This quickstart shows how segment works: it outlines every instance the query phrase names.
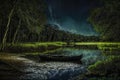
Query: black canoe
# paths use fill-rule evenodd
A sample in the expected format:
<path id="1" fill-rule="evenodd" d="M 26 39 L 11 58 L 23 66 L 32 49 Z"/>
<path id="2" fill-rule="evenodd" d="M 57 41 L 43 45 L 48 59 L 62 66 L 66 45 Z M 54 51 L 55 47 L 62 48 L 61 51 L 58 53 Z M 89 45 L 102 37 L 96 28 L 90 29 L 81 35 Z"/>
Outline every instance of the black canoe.
<path id="1" fill-rule="evenodd" d="M 40 61 L 54 61 L 67 62 L 77 62 L 81 61 L 82 55 L 76 56 L 66 56 L 52 55 L 39 55 Z"/>

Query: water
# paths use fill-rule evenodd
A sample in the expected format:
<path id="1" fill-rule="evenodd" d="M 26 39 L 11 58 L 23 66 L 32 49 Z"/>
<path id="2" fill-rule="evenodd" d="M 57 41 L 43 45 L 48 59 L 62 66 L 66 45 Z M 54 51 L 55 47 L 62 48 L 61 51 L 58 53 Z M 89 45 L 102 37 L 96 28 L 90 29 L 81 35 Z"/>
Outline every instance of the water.
<path id="1" fill-rule="evenodd" d="M 64 49 L 60 49 L 54 52 L 50 53 L 52 55 L 65 55 L 69 56 L 67 55 L 72 56 L 77 56 L 82 54 L 83 56 L 82 61 L 84 65 L 89 65 L 94 63 L 98 60 L 100 60 L 104 58 L 103 55 L 102 55 L 100 50 L 94 50 L 86 49 L 82 49 L 68 48 L 62 48 Z"/>
<path id="2" fill-rule="evenodd" d="M 21 76 L 21 79 L 24 80 L 24 79 L 27 80 L 25 79 L 34 80 L 70 80 L 75 77 L 81 74 L 86 72 L 87 70 L 88 65 L 92 64 L 99 60 L 104 59 L 104 58 L 101 53 L 101 51 L 97 50 L 91 50 L 87 49 L 87 50 L 78 49 L 68 48 L 63 48 L 65 49 L 60 49 L 50 53 L 52 55 L 71 55 L 69 56 L 79 55 L 83 54 L 83 56 L 82 60 L 83 64 L 79 64 L 67 62 L 47 62 L 39 63 L 35 63 L 36 66 L 34 67 L 30 67 L 26 69 L 29 71 L 30 71 L 32 72 L 23 76 Z"/>

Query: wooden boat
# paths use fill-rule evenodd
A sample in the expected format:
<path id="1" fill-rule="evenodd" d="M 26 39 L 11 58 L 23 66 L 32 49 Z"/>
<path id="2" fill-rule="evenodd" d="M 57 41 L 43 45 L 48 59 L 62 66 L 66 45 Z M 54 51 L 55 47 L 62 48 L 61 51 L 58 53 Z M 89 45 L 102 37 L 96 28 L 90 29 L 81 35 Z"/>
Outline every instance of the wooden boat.
<path id="1" fill-rule="evenodd" d="M 54 61 L 67 62 L 77 62 L 81 61 L 81 59 L 83 55 L 75 56 L 66 56 L 52 55 L 39 55 L 40 61 Z"/>

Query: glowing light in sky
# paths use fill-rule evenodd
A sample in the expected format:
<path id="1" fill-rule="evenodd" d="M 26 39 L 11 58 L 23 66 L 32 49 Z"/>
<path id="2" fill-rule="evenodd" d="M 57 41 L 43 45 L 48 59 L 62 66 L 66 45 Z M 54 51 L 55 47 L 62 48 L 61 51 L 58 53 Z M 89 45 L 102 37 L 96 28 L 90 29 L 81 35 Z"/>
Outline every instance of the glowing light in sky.
<path id="1" fill-rule="evenodd" d="M 88 0 L 83 0 L 85 1 L 81 0 L 46 0 L 48 5 L 47 15 L 48 17 L 48 23 L 57 25 L 60 29 L 62 29 L 66 31 L 71 31 L 69 32 L 80 34 L 89 36 L 94 35 L 98 35 L 94 30 L 92 26 L 87 20 L 87 18 L 88 18 L 90 14 L 90 10 L 97 6 L 96 2 L 93 0 L 94 1 Z"/>

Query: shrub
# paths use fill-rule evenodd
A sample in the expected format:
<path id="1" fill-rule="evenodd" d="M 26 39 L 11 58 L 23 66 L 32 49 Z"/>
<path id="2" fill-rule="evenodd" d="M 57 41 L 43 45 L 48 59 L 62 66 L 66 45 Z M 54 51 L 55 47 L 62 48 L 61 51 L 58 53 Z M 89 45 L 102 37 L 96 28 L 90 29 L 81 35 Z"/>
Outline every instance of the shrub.
<path id="1" fill-rule="evenodd" d="M 114 76 L 114 74 L 117 75 L 119 75 L 120 67 L 119 68 L 120 64 L 120 56 L 109 56 L 106 60 L 102 61 L 99 61 L 94 64 L 95 65 L 90 65 L 88 68 L 88 70 L 91 71 L 89 72 L 93 74 L 104 75 L 110 75 Z"/>

